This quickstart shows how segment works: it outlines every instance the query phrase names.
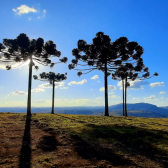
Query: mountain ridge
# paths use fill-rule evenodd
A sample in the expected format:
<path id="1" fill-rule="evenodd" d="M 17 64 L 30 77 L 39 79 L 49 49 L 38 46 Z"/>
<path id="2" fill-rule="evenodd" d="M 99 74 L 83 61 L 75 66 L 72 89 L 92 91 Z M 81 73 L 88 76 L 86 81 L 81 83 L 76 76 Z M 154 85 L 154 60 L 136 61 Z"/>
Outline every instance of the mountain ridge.
<path id="1" fill-rule="evenodd" d="M 152 118 L 150 117 L 161 118 L 159 117 L 167 118 L 168 116 L 168 107 L 158 107 L 155 105 L 149 103 L 145 103 L 141 102 L 142 103 L 128 103 L 127 106 L 128 115 L 131 116 L 147 117 Z M 76 106 L 72 107 L 54 107 L 55 113 L 61 114 L 77 114 L 96 115 L 103 115 L 105 108 L 104 106 Z M 21 113 L 26 113 L 27 111 L 27 107 L 0 107 L 0 112 L 4 112 Z M 110 115 L 113 115 L 122 116 L 123 112 L 123 104 L 121 103 L 115 105 L 109 106 L 109 111 Z M 50 113 L 51 111 L 51 107 L 32 107 L 32 113 Z"/>

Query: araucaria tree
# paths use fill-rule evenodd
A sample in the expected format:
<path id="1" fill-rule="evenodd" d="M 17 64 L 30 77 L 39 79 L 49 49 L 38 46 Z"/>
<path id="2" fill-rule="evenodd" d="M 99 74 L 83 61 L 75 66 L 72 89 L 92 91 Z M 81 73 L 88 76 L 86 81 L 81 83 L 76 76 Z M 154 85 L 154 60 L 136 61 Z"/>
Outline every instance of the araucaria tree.
<path id="1" fill-rule="evenodd" d="M 149 79 L 155 76 L 158 76 L 158 73 L 155 72 L 153 75 L 154 76 L 150 76 L 149 68 L 144 65 L 142 58 L 140 58 L 137 62 L 135 66 L 132 65 L 134 64 L 128 63 L 124 64 L 126 65 L 122 65 L 114 72 L 116 73 L 112 73 L 112 79 L 117 80 L 122 80 L 123 96 L 123 116 L 128 116 L 127 109 L 127 100 L 126 102 L 127 96 L 127 87 L 131 86 L 130 85 L 130 83 L 128 83 L 137 79 L 138 80 L 144 80 Z M 124 98 L 125 97 L 125 101 L 124 103 Z M 125 96 L 124 96 L 124 92 L 125 92 Z M 125 108 L 124 106 L 125 104 Z"/>
<path id="2" fill-rule="evenodd" d="M 74 69 L 80 71 L 76 74 L 79 76 L 83 75 L 81 74 L 86 74 L 94 70 L 100 70 L 104 72 L 104 76 L 105 84 L 104 83 L 105 89 L 105 116 L 109 116 L 108 105 L 108 83 L 107 79 L 111 72 L 115 67 L 121 63 L 121 61 L 117 60 L 119 61 L 115 60 L 118 58 L 116 50 L 116 48 L 112 45 L 110 37 L 102 32 L 98 32 L 95 38 L 93 38 L 93 43 L 91 44 L 87 44 L 86 41 L 82 40 L 79 40 L 77 44 L 78 48 L 74 48 L 72 51 L 72 55 L 76 58 L 71 60 L 72 64 L 69 64 L 68 67 L 70 70 L 75 68 L 77 65 L 86 66 L 92 66 L 91 68 L 83 69 Z M 77 62 L 80 61 L 87 63 L 82 65 Z M 84 73 L 82 71 L 88 71 Z"/>
<path id="3" fill-rule="evenodd" d="M 73 69 L 78 65 L 85 66 L 92 66 L 92 68 L 84 69 L 75 69 L 80 71 L 76 74 L 79 76 L 83 74 L 86 74 L 94 70 L 99 70 L 103 71 L 104 75 L 104 80 L 105 80 L 104 84 L 105 88 L 105 116 L 109 116 L 108 105 L 108 83 L 107 79 L 109 75 L 117 69 L 121 65 L 122 61 L 127 61 L 131 56 L 133 59 L 137 59 L 140 57 L 141 53 L 141 48 L 139 45 L 135 45 L 134 42 L 129 42 L 127 38 L 125 37 L 121 37 L 113 42 L 112 43 L 110 37 L 106 35 L 105 36 L 103 32 L 98 32 L 95 38 L 93 38 L 93 42 L 92 44 L 88 44 L 83 40 L 79 40 L 77 44 L 78 48 L 73 49 L 72 51 L 72 55 L 75 56 L 75 59 L 72 59 L 72 64 L 69 64 L 69 69 Z M 82 65 L 78 63 L 79 60 L 86 63 L 86 64 Z M 88 71 L 85 73 L 81 72 L 83 71 Z"/>
<path id="4" fill-rule="evenodd" d="M 54 102 L 55 88 L 55 82 L 59 82 L 67 79 L 67 73 L 63 74 L 58 73 L 58 74 L 53 73 L 55 72 L 50 72 L 48 73 L 44 72 L 40 74 L 40 78 L 39 80 L 37 75 L 35 75 L 32 77 L 36 80 L 47 81 L 49 81 L 52 86 L 53 86 L 52 97 L 52 109 L 51 114 L 54 114 Z"/>
<path id="5" fill-rule="evenodd" d="M 54 63 L 53 64 L 49 58 L 54 57 L 59 57 L 61 56 L 61 52 L 56 49 L 56 43 L 55 45 L 53 41 L 47 41 L 45 44 L 43 39 L 42 38 L 34 39 L 30 40 L 28 36 L 26 34 L 22 33 L 15 39 L 3 39 L 3 44 L 0 44 L 1 50 L 4 56 L 6 61 L 10 63 L 13 62 L 18 62 L 22 63 L 18 66 L 20 66 L 28 60 L 30 61 L 29 66 L 29 73 L 28 88 L 28 92 L 27 111 L 27 116 L 31 116 L 31 94 L 32 74 L 32 69 L 33 65 L 36 70 L 40 68 L 35 64 L 38 63 L 45 66 L 46 66 L 50 65 L 51 69 L 55 64 L 60 63 L 66 63 L 67 61 L 67 57 L 60 59 L 59 58 L 60 62 Z M 7 70 L 9 70 L 13 67 L 9 66 L 6 66 Z"/>

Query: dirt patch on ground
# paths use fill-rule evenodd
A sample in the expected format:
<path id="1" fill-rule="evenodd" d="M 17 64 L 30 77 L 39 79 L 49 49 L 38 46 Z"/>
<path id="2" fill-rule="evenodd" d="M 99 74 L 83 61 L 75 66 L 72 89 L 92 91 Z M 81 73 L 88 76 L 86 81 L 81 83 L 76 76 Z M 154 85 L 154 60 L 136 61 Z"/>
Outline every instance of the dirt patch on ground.
<path id="1" fill-rule="evenodd" d="M 0 168 L 10 168 L 14 167 L 25 168 L 41 168 L 45 167 L 52 168 L 64 168 L 68 167 L 89 168 L 93 167 L 106 168 L 122 168 L 127 167 L 132 168 L 136 167 L 143 168 L 156 168 L 166 167 L 166 164 L 161 164 L 161 162 L 155 161 L 144 156 L 140 155 L 120 154 L 116 154 L 116 151 L 119 151 L 121 146 L 116 144 L 102 144 L 98 146 L 93 146 L 89 144 L 89 141 L 82 139 L 76 135 L 69 135 L 64 132 L 56 130 L 49 128 L 47 124 L 42 124 L 37 120 L 27 119 L 16 114 L 0 114 Z"/>

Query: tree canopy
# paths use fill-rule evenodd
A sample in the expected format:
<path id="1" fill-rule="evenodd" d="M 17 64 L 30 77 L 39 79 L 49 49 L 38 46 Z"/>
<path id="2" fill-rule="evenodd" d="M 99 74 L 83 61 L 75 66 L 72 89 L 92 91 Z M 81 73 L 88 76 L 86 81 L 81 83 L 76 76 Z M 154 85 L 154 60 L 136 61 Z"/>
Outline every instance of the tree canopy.
<path id="1" fill-rule="evenodd" d="M 76 74 L 79 76 L 83 75 L 81 74 L 86 74 L 94 70 L 100 70 L 104 72 L 105 80 L 105 115 L 109 115 L 108 108 L 108 84 L 107 79 L 110 74 L 120 67 L 121 63 L 125 61 L 129 62 L 130 61 L 139 59 L 143 53 L 143 48 L 136 42 L 129 42 L 128 38 L 124 37 L 121 37 L 113 42 L 111 42 L 111 40 L 109 36 L 104 34 L 103 32 L 98 32 L 95 38 L 93 38 L 92 43 L 93 44 L 87 44 L 87 42 L 83 40 L 79 40 L 77 44 L 77 48 L 72 49 L 72 55 L 75 57 L 68 66 L 70 70 L 73 69 L 80 71 Z M 92 68 L 80 69 L 76 69 L 74 68 L 78 65 L 83 66 L 89 66 Z M 80 64 L 79 61 L 86 63 L 87 64 Z"/>
<path id="2" fill-rule="evenodd" d="M 2 54 L 3 52 L 4 59 L 0 61 L 5 61 L 10 63 L 13 62 L 19 62 L 21 63 L 18 67 L 26 61 L 32 57 L 33 61 L 33 65 L 36 69 L 40 68 L 34 63 L 36 62 L 43 65 L 52 67 L 57 63 L 52 63 L 50 59 L 49 58 L 55 57 L 59 57 L 61 56 L 61 52 L 56 49 L 56 44 L 54 44 L 54 42 L 50 40 L 45 43 L 43 38 L 34 39 L 30 40 L 30 39 L 26 34 L 22 33 L 15 39 L 3 39 L 3 43 L 0 43 L 0 47 Z M 67 63 L 67 57 L 63 57 L 65 58 L 59 59 L 61 64 L 61 62 Z M 9 64 L 6 68 L 9 70 L 12 68 Z"/>

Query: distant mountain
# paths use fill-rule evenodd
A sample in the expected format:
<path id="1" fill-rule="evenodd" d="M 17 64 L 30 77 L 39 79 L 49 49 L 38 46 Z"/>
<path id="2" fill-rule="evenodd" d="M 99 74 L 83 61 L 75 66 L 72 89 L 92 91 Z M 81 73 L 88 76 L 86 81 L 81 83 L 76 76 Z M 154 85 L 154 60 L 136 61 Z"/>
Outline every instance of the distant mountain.
<path id="1" fill-rule="evenodd" d="M 168 106 L 164 107 L 159 107 L 161 108 L 168 109 Z"/>
<path id="2" fill-rule="evenodd" d="M 127 109 L 129 117 L 130 116 L 144 117 L 155 118 L 161 118 L 159 117 L 167 118 L 168 116 L 168 106 L 166 107 L 158 107 L 155 105 L 147 103 L 137 103 L 133 104 L 127 104 Z M 79 106 L 75 107 L 54 107 L 55 113 L 61 114 L 59 113 L 66 114 L 74 114 L 93 115 L 103 115 L 105 108 L 104 106 Z M 118 104 L 110 106 L 109 107 L 109 111 L 110 115 L 118 116 L 122 116 L 123 110 L 123 104 L 121 103 L 122 104 Z M 25 107 L 0 107 L 0 112 L 8 112 L 21 113 L 25 113 L 27 112 L 27 108 Z M 32 113 L 50 113 L 51 111 L 51 107 L 32 107 Z"/>
<path id="3" fill-rule="evenodd" d="M 165 108 L 166 109 L 159 107 L 158 107 L 155 105 L 147 103 L 136 103 L 134 104 L 127 104 L 127 110 L 130 111 L 134 110 L 136 111 L 140 111 L 138 110 L 143 111 L 147 111 L 163 114 L 168 114 L 168 110 Z M 121 110 L 123 109 L 123 105 L 122 103 L 117 105 L 111 106 L 109 108 L 110 111 Z"/>

